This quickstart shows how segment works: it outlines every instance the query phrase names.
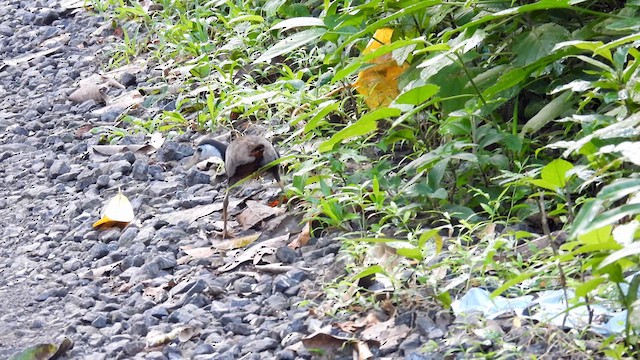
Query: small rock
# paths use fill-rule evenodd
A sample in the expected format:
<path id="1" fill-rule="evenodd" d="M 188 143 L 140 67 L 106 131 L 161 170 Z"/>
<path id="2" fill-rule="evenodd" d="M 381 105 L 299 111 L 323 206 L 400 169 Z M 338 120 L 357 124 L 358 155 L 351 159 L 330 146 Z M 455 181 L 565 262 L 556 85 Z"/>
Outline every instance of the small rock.
<path id="1" fill-rule="evenodd" d="M 49 169 L 49 178 L 52 179 L 56 178 L 61 175 L 69 172 L 71 168 L 70 167 L 67 161 L 59 160 L 55 160 L 51 165 Z"/>
<path id="2" fill-rule="evenodd" d="M 289 264 L 294 263 L 297 257 L 296 251 L 292 249 L 287 246 L 283 246 L 279 248 L 276 251 L 275 255 L 277 260 L 285 264 Z"/>
<path id="3" fill-rule="evenodd" d="M 99 315 L 92 321 L 91 325 L 96 328 L 103 328 L 107 326 L 107 320 L 105 316 Z"/>
<path id="4" fill-rule="evenodd" d="M 134 86 L 137 84 L 137 80 L 135 75 L 127 72 L 123 72 L 120 77 L 119 82 L 126 87 Z"/>
<path id="5" fill-rule="evenodd" d="M 147 181 L 148 177 L 148 173 L 149 165 L 143 160 L 139 159 L 134 162 L 132 167 L 131 176 L 136 180 L 143 181 Z"/>
<path id="6" fill-rule="evenodd" d="M 103 258 L 105 256 L 109 254 L 109 250 L 107 244 L 99 243 L 95 243 L 89 251 L 89 259 L 91 260 Z"/>
<path id="7" fill-rule="evenodd" d="M 211 176 L 206 173 L 199 171 L 195 169 L 191 169 L 187 174 L 185 177 L 185 184 L 188 188 L 189 187 L 199 184 L 210 184 L 211 182 Z"/>
<path id="8" fill-rule="evenodd" d="M 62 268 L 68 272 L 74 272 L 79 269 L 82 265 L 82 261 L 78 259 L 71 259 L 62 264 Z"/>
<path id="9" fill-rule="evenodd" d="M 194 355 L 213 354 L 215 351 L 214 347 L 210 344 L 205 343 L 197 345 L 193 352 Z"/>
<path id="10" fill-rule="evenodd" d="M 101 175 L 97 178 L 96 183 L 96 184 L 99 189 L 108 187 L 110 181 L 110 177 L 106 175 Z"/>

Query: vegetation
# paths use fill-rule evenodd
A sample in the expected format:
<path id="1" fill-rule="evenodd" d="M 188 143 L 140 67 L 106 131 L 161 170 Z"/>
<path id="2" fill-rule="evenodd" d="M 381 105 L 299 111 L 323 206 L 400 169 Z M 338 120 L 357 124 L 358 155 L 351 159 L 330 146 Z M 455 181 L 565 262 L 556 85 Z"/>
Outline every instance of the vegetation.
<path id="1" fill-rule="evenodd" d="M 639 255 L 640 167 L 640 50 L 640 2 L 612 0 L 467 1 L 462 2 L 390 0 L 362 1 L 215 0 L 209 1 L 161 0 L 150 8 L 133 1 L 93 0 L 94 9 L 107 13 L 123 40 L 112 52 L 110 67 L 124 66 L 141 54 L 164 68 L 155 82 L 158 91 L 146 99 L 145 106 L 168 100 L 176 101 L 176 111 L 162 111 L 150 119 L 128 118 L 128 131 L 240 128 L 246 122 L 266 124 L 285 153 L 297 157 L 288 163 L 291 195 L 302 202 L 305 213 L 326 233 L 344 238 L 343 254 L 352 258 L 349 276 L 328 287 L 338 293 L 376 274 L 385 276 L 395 300 L 401 302 L 418 293 L 445 306 L 474 285 L 492 290 L 494 295 L 516 295 L 557 288 L 577 294 L 570 306 L 600 303 L 629 311 L 624 345 L 607 341 L 601 350 L 609 357 L 639 356 L 636 327 Z M 336 296 L 333 311 L 342 311 L 361 301 L 373 306 L 371 297 L 356 292 L 347 302 Z M 548 241 L 537 250 L 528 245 L 542 234 Z"/>

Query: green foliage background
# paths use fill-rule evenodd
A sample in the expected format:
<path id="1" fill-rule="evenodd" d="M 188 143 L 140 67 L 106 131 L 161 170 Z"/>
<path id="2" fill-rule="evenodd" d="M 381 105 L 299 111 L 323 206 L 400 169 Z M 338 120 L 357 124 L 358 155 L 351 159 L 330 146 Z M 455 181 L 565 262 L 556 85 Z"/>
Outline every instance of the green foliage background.
<path id="1" fill-rule="evenodd" d="M 556 287 L 575 289 L 579 302 L 613 301 L 619 307 L 633 310 L 637 295 L 622 290 L 625 283 L 638 287 L 638 238 L 640 142 L 639 84 L 640 1 L 543 0 L 539 1 L 415 1 L 411 0 L 343 1 L 159 1 L 153 9 L 135 2 L 94 0 L 93 7 L 108 15 L 123 32 L 123 42 L 111 53 L 111 67 L 123 65 L 141 55 L 164 66 L 163 74 L 152 80 L 160 91 L 147 98 L 146 106 L 165 100 L 176 100 L 177 110 L 160 112 L 152 119 L 130 119 L 129 132 L 195 128 L 212 131 L 235 127 L 239 121 L 266 124 L 285 154 L 297 156 L 289 165 L 290 192 L 310 218 L 317 221 L 326 234 L 344 236 L 344 254 L 353 258 L 351 276 L 335 282 L 336 289 L 375 273 L 388 277 L 397 293 L 408 291 L 402 270 L 412 269 L 412 290 L 425 289 L 443 305 L 472 286 L 485 286 L 499 293 L 521 293 Z M 349 86 L 374 57 L 386 54 L 410 68 L 399 77 L 399 96 L 387 107 L 370 110 Z M 559 247 L 542 249 L 533 257 L 524 257 L 513 249 L 543 234 L 556 239 L 560 231 L 569 234 Z M 377 29 L 394 28 L 393 42 L 366 56 L 361 53 Z M 404 261 L 382 264 L 369 253 L 382 242 Z M 635 329 L 629 324 L 626 336 L 631 340 Z M 167 91 L 178 83 L 180 92 Z M 496 260 L 505 253 L 508 261 Z"/>

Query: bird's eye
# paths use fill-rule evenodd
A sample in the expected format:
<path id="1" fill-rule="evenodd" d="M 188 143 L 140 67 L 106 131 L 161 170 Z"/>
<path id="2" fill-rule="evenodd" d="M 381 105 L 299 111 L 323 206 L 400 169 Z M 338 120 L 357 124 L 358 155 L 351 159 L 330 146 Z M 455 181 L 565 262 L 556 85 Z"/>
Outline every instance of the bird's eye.
<path id="1" fill-rule="evenodd" d="M 202 151 L 202 148 L 198 148 L 195 150 L 199 153 L 203 152 Z"/>

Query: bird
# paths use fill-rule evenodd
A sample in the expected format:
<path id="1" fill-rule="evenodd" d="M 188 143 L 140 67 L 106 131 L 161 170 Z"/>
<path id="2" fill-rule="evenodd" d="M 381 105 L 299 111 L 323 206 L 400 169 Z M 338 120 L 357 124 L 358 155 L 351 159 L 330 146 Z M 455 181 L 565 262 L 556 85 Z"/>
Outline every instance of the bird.
<path id="1" fill-rule="evenodd" d="M 199 162 L 211 157 L 218 157 L 223 160 L 228 178 L 228 182 L 223 203 L 223 220 L 224 224 L 223 228 L 222 237 L 225 238 L 230 234 L 227 230 L 227 218 L 229 190 L 236 184 L 247 177 L 253 177 L 263 175 L 257 171 L 272 162 L 280 158 L 280 155 L 271 142 L 262 137 L 254 135 L 246 135 L 237 138 L 228 145 L 211 138 L 205 138 L 199 141 L 196 145 L 195 153 L 185 166 L 187 169 L 192 167 Z M 284 192 L 284 185 L 280 176 L 280 166 L 277 164 L 264 171 L 273 177 Z"/>

